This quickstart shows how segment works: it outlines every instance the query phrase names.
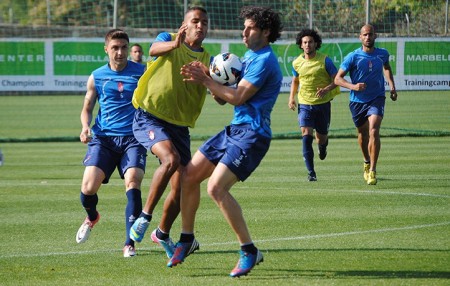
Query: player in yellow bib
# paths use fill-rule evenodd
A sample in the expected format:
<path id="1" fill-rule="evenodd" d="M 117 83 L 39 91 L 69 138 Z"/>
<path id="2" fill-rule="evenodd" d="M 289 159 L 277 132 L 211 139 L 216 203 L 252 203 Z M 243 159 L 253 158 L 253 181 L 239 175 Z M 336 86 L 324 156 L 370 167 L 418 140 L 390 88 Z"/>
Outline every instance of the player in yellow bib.
<path id="1" fill-rule="evenodd" d="M 179 47 L 164 55 L 159 56 L 151 62 L 146 71 L 139 82 L 132 101 L 134 106 L 143 110 L 169 123 L 182 126 L 194 127 L 197 119 L 200 114 L 206 95 L 206 88 L 202 85 L 189 85 L 183 82 L 180 72 L 181 67 L 187 63 L 194 61 L 199 61 L 209 66 L 211 56 L 202 48 L 195 50 L 185 44 L 181 44 Z M 157 43 L 169 43 L 177 40 L 177 34 L 173 33 L 160 33 L 152 47 Z"/>
<path id="2" fill-rule="evenodd" d="M 340 91 L 338 87 L 334 84 L 334 78 L 337 73 L 337 69 L 330 58 L 323 54 L 317 51 L 321 47 L 322 40 L 320 36 L 316 31 L 309 29 L 303 29 L 297 36 L 296 43 L 304 52 L 293 61 L 293 75 L 288 106 L 291 110 L 295 110 L 297 104 L 295 100 L 295 96 L 298 90 L 298 122 L 302 133 L 303 153 L 303 157 L 308 173 L 308 181 L 318 181 L 314 167 L 314 153 L 312 145 L 314 132 L 318 145 L 320 159 L 324 160 L 327 154 L 328 134 L 331 117 L 331 101 Z"/>
<path id="3" fill-rule="evenodd" d="M 151 237 L 153 241 L 164 248 L 169 259 L 173 254 L 173 244 L 169 234 L 172 225 L 180 211 L 180 175 L 191 158 L 189 127 L 194 127 L 203 106 L 207 90 L 203 85 L 185 83 L 180 73 L 181 67 L 194 61 L 199 61 L 209 66 L 211 55 L 201 46 L 208 32 L 208 15 L 205 9 L 198 7 L 192 7 L 185 13 L 184 20 L 177 33 L 173 34 L 165 32 L 159 34 L 150 48 L 150 54 L 153 58 L 147 66 L 147 69 L 139 81 L 132 100 L 133 105 L 137 108 L 133 124 L 133 132 L 136 139 L 159 159 L 160 164 L 153 175 L 146 203 L 139 218 L 134 223 L 130 231 L 130 238 L 137 242 L 142 240 L 152 218 L 153 212 L 159 200 L 170 181 L 171 190 L 166 198 L 159 227 L 152 232 Z"/>

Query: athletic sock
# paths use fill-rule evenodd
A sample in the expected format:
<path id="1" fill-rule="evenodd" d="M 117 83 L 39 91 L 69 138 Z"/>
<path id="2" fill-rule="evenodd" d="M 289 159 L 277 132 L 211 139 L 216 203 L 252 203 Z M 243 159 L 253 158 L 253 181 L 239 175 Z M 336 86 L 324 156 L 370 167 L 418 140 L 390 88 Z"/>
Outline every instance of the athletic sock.
<path id="1" fill-rule="evenodd" d="M 152 219 L 152 214 L 149 214 L 143 211 L 142 211 L 139 217 L 143 217 L 144 218 L 150 222 Z"/>
<path id="2" fill-rule="evenodd" d="M 256 255 L 257 253 L 257 249 L 253 243 L 248 244 L 242 245 L 241 246 L 241 250 L 245 252 L 249 253 L 253 255 Z"/>
<path id="3" fill-rule="evenodd" d="M 156 231 L 156 237 L 161 240 L 165 240 L 169 238 L 169 233 L 166 233 L 164 232 L 158 227 Z"/>
<path id="4" fill-rule="evenodd" d="M 195 237 L 193 233 L 188 234 L 184 233 L 181 233 L 180 236 L 180 242 L 185 243 L 191 243 L 193 242 Z"/>
<path id="5" fill-rule="evenodd" d="M 131 189 L 126 192 L 127 200 L 127 204 L 125 210 L 125 216 L 126 234 L 126 238 L 125 245 L 130 245 L 134 246 L 134 242 L 130 237 L 129 235 L 131 227 L 139 216 L 142 210 L 142 204 L 141 191 L 138 189 Z"/>
<path id="6" fill-rule="evenodd" d="M 80 193 L 80 200 L 83 207 L 86 211 L 89 219 L 91 221 L 95 221 L 97 218 L 98 212 L 97 214 L 96 206 L 98 202 L 98 198 L 97 194 L 91 195 L 86 195 L 81 192 Z"/>
<path id="7" fill-rule="evenodd" d="M 314 172 L 314 163 L 313 158 L 314 160 L 314 154 L 312 144 L 313 140 L 313 136 L 309 135 L 306 135 L 302 137 L 303 153 L 303 158 L 305 162 L 308 173 L 310 173 Z"/>

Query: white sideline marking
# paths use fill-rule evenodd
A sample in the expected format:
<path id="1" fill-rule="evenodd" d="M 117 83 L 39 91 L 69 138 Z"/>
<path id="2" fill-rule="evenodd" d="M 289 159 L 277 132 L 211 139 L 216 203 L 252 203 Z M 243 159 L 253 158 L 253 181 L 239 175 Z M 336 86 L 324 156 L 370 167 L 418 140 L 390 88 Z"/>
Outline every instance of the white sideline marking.
<path id="1" fill-rule="evenodd" d="M 444 222 L 431 224 L 415 225 L 402 227 L 392 228 L 386 228 L 370 230 L 356 231 L 345 232 L 313 235 L 309 235 L 293 237 L 276 238 L 260 240 L 256 240 L 253 242 L 260 243 L 267 243 L 281 241 L 287 241 L 300 240 L 315 239 L 346 236 L 361 234 L 379 233 L 386 232 L 390 232 L 408 230 L 426 228 L 436 227 L 450 225 L 450 221 Z M 41 253 L 27 254 L 23 254 L 1 255 L 0 259 L 16 258 L 37 257 L 42 257 L 62 255 L 77 255 L 82 254 L 105 253 L 115 253 L 119 251 L 115 249 L 110 249 L 108 250 L 90 250 L 82 251 L 60 252 Z M 200 245 L 208 246 L 231 245 L 236 244 L 236 240 L 232 242 L 212 243 L 203 243 Z M 152 250 L 156 248 L 138 248 L 144 250 Z"/>

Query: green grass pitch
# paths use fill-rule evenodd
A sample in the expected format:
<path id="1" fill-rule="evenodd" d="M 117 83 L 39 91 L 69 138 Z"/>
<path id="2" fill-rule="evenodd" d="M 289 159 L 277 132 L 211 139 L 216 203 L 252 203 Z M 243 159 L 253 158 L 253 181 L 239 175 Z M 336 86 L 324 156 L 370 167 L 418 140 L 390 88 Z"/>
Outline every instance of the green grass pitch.
<path id="1" fill-rule="evenodd" d="M 98 208 L 102 216 L 86 244 L 75 244 L 75 233 L 86 215 L 79 202 L 79 192 L 83 168 L 81 162 L 87 147 L 76 141 L 80 130 L 79 119 L 83 96 L 0 97 L 0 148 L 5 156 L 4 163 L 0 168 L 0 285 L 319 285 L 450 285 L 450 142 L 449 93 L 401 92 L 397 103 L 387 102 L 381 153 L 378 168 L 378 185 L 368 187 L 362 179 L 362 161 L 347 106 L 347 94 L 343 94 L 334 102 L 330 144 L 326 161 L 316 160 L 317 182 L 307 182 L 305 169 L 301 154 L 301 141 L 296 138 L 273 140 L 268 154 L 254 174 L 245 182 L 237 184 L 232 191 L 242 207 L 255 243 L 262 250 L 265 260 L 247 276 L 236 280 L 227 276 L 238 259 L 239 245 L 220 212 L 207 195 L 203 184 L 201 203 L 197 219 L 196 234 L 201 246 L 199 251 L 188 257 L 184 263 L 172 269 L 166 267 L 167 259 L 163 251 L 149 240 L 150 231 L 159 221 L 162 203 L 158 207 L 146 238 L 137 246 L 138 256 L 130 259 L 123 258 L 125 193 L 122 182 L 115 173 L 109 184 L 100 188 Z M 204 137 L 219 131 L 231 119 L 231 106 L 215 106 L 209 100 L 193 134 L 192 150 L 197 149 Z M 273 121 L 274 133 L 283 138 L 298 133 L 295 113 L 287 110 L 287 95 L 282 93 L 274 111 Z M 149 154 L 146 179 L 143 184 L 143 200 L 147 195 L 150 177 L 158 162 Z M 178 239 L 181 223 L 177 220 L 171 234 L 174 240 Z"/>

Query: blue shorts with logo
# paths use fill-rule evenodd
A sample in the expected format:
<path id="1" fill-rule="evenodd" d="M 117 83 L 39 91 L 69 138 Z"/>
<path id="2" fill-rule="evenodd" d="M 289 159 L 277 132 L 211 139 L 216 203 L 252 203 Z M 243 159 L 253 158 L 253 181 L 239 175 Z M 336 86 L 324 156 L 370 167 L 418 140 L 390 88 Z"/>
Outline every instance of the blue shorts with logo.
<path id="1" fill-rule="evenodd" d="M 224 164 L 237 176 L 240 181 L 245 181 L 260 163 L 270 147 L 271 138 L 262 136 L 252 129 L 249 123 L 242 125 L 232 125 L 225 127 L 225 129 L 216 135 L 207 140 L 198 150 L 210 161 L 216 165 L 220 162 Z"/>
<path id="2" fill-rule="evenodd" d="M 125 172 L 129 168 L 136 167 L 145 171 L 147 150 L 131 135 L 129 136 L 99 136 L 95 135 L 89 143 L 86 155 L 83 162 L 84 166 L 95 166 L 101 169 L 105 174 L 104 184 L 107 184 L 116 167 L 121 177 L 123 180 Z"/>
<path id="3" fill-rule="evenodd" d="M 191 158 L 189 127 L 175 125 L 158 118 L 140 108 L 139 107 L 136 111 L 133 123 L 133 131 L 134 135 L 140 144 L 142 144 L 146 149 L 151 151 L 152 146 L 160 141 L 170 140 L 177 150 L 180 156 L 180 164 L 185 167 Z"/>
<path id="4" fill-rule="evenodd" d="M 321 134 L 326 135 L 328 134 L 331 118 L 331 102 L 320 104 L 314 105 L 298 104 L 298 122 L 300 127 L 311 127 Z"/>
<path id="5" fill-rule="evenodd" d="M 349 107 L 352 114 L 352 118 L 354 123 L 356 127 L 360 127 L 368 120 L 367 118 L 371 115 L 378 115 L 382 117 L 384 116 L 385 96 L 380 96 L 371 101 L 366 103 L 352 102 L 349 103 Z"/>

